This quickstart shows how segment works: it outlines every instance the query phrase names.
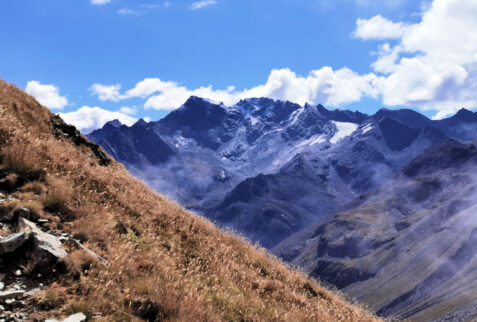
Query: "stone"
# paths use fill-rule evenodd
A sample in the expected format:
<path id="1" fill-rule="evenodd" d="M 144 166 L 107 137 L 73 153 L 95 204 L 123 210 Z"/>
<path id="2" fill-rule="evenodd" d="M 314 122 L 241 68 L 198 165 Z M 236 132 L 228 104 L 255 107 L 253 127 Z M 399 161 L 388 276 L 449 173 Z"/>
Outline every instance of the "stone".
<path id="1" fill-rule="evenodd" d="M 15 271 L 14 274 L 16 276 L 21 276 L 22 274 L 21 269 L 20 271 L 19 269 Z"/>
<path id="2" fill-rule="evenodd" d="M 0 300 L 7 300 L 5 301 L 8 305 L 9 303 L 6 301 L 13 299 L 23 298 L 25 292 L 22 290 L 12 290 L 10 291 L 6 291 L 0 292 Z"/>
<path id="3" fill-rule="evenodd" d="M 17 233 L 11 234 L 4 238 L 0 240 L 0 255 L 4 254 L 5 253 L 11 253 L 17 250 L 18 249 L 27 241 L 28 237 L 25 233 L 26 232 L 21 232 Z"/>
<path id="4" fill-rule="evenodd" d="M 38 228 L 34 223 L 24 218 L 19 218 L 18 223 L 20 230 L 30 235 L 33 240 L 34 244 L 34 250 L 37 254 L 36 255 L 40 256 L 47 261 L 57 260 L 63 258 L 67 256 L 67 252 L 62 248 L 62 245 L 58 238 L 50 234 L 45 233 Z M 45 258 L 46 255 L 49 258 Z"/>
<path id="5" fill-rule="evenodd" d="M 1 291 L 5 288 L 5 284 L 2 282 L 0 282 L 0 291 Z"/>
<path id="6" fill-rule="evenodd" d="M 105 266 L 109 265 L 108 261 L 107 261 L 102 257 L 90 249 L 89 249 L 83 245 L 78 240 L 74 239 L 73 240 L 75 243 L 79 248 L 87 253 L 94 258 L 98 260 L 101 264 Z"/>
<path id="7" fill-rule="evenodd" d="M 86 320 L 86 316 L 82 313 L 76 313 L 63 320 L 62 322 L 81 322 Z M 54 319 L 48 319 L 44 321 L 47 322 L 59 322 L 58 320 Z"/>
<path id="8" fill-rule="evenodd" d="M 70 316 L 64 320 L 62 321 L 65 322 L 81 322 L 86 320 L 86 316 L 82 313 L 77 313 L 75 314 Z"/>
<path id="9" fill-rule="evenodd" d="M 33 289 L 25 293 L 25 296 L 30 297 L 28 296 L 32 296 L 39 292 L 41 290 L 38 288 L 34 288 L 36 289 Z"/>

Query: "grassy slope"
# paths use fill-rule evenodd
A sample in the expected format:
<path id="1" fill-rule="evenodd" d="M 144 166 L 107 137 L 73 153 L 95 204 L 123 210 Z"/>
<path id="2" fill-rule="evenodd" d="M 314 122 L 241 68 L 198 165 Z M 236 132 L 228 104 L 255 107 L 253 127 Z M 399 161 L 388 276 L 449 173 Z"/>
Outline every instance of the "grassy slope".
<path id="1" fill-rule="evenodd" d="M 138 315 L 145 314 L 148 305 L 156 307 L 155 318 L 169 320 L 207 320 L 254 321 L 258 320 L 309 321 L 369 321 L 377 319 L 361 308 L 351 305 L 338 295 L 324 288 L 297 271 L 291 270 L 271 256 L 238 237 L 221 231 L 209 222 L 190 213 L 156 193 L 128 174 L 123 166 L 115 162 L 109 166 L 100 166 L 87 148 L 78 148 L 68 140 L 54 138 L 50 121 L 51 113 L 22 91 L 0 80 L 0 148 L 3 155 L 12 155 L 28 167 L 41 167 L 47 171 L 48 177 L 44 184 L 48 192 L 40 198 L 43 203 L 55 196 L 71 210 L 71 215 L 65 218 L 40 209 L 41 215 L 51 219 L 56 229 L 84 236 L 87 245 L 109 261 L 109 266 L 94 265 L 77 280 L 65 276 L 61 280 L 61 289 L 65 299 L 58 304 L 65 311 L 87 311 L 90 315 L 99 311 L 105 320 L 136 320 Z M 116 227 L 121 221 L 128 229 L 121 234 Z M 81 261 L 74 254 L 70 256 L 70 262 Z M 50 315 L 61 314 L 59 307 Z"/>

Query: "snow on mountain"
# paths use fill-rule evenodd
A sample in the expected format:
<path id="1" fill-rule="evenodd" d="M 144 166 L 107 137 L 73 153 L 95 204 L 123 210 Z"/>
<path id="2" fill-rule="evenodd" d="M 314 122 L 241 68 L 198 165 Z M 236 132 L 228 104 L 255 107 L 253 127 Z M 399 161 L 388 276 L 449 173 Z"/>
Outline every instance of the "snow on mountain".
<path id="1" fill-rule="evenodd" d="M 336 144 L 337 142 L 350 135 L 355 131 L 357 130 L 358 126 L 358 125 L 353 123 L 345 122 L 332 121 L 332 123 L 336 126 L 337 130 L 337 131 L 330 140 L 331 144 Z"/>

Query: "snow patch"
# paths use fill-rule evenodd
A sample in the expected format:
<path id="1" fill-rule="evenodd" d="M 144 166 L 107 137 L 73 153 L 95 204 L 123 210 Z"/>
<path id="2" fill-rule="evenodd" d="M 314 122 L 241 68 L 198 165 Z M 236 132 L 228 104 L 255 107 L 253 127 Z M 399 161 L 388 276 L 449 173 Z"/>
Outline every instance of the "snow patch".
<path id="1" fill-rule="evenodd" d="M 330 140 L 330 143 L 335 144 L 346 137 L 350 135 L 357 130 L 358 126 L 357 124 L 348 122 L 344 122 L 332 121 L 333 125 L 334 123 L 337 128 L 337 132 L 334 135 Z"/>
<path id="2" fill-rule="evenodd" d="M 312 146 L 321 143 L 326 142 L 325 135 L 321 134 L 322 135 L 317 135 L 313 136 L 297 145 L 297 147 L 301 147 L 307 145 Z"/>
<path id="3" fill-rule="evenodd" d="M 255 117 L 250 114 L 247 117 L 247 118 L 250 122 L 252 126 L 256 125 L 260 120 L 256 117 Z"/>
<path id="4" fill-rule="evenodd" d="M 373 128 L 372 124 L 370 123 L 368 124 L 362 128 L 362 134 L 364 134 L 372 130 Z"/>
<path id="5" fill-rule="evenodd" d="M 290 118 L 294 118 L 293 119 L 289 126 L 293 126 L 297 121 L 299 117 L 303 112 L 304 111 L 304 107 L 302 107 L 296 110 L 291 114 Z"/>

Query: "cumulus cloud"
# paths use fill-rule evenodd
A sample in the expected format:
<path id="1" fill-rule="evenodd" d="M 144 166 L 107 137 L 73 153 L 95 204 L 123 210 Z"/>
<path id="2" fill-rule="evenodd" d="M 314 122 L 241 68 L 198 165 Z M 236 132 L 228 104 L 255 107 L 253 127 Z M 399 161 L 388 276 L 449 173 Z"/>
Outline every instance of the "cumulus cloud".
<path id="1" fill-rule="evenodd" d="M 25 91 L 29 94 L 33 96 L 39 103 L 46 106 L 51 109 L 56 109 L 60 110 L 68 105 L 68 101 L 66 97 L 60 96 L 60 92 L 57 86 L 53 84 L 42 84 L 38 81 L 28 81 Z"/>
<path id="2" fill-rule="evenodd" d="M 68 123 L 73 125 L 83 133 L 87 134 L 95 129 L 100 128 L 106 123 L 115 119 L 118 119 L 120 122 L 129 126 L 133 125 L 137 120 L 137 119 L 119 111 L 111 111 L 103 109 L 99 107 L 94 107 L 84 106 L 78 109 L 78 110 L 66 113 L 59 113 L 60 116 Z"/>
<path id="3" fill-rule="evenodd" d="M 388 44 L 381 45 L 378 59 L 373 64 L 374 71 L 385 75 L 376 81 L 377 88 L 382 96 L 383 104 L 390 106 L 396 106 L 401 105 L 418 107 L 424 110 L 437 110 L 436 118 L 440 118 L 450 115 L 462 107 L 472 108 L 477 106 L 477 34 L 471 31 L 477 30 L 477 2 L 472 0 L 434 0 L 424 11 L 420 22 L 409 25 L 401 23 L 383 22 L 384 25 L 390 26 L 386 32 L 380 32 L 375 29 L 376 21 L 380 21 L 385 18 L 358 20 L 356 34 L 362 33 L 363 39 L 383 39 L 401 33 L 398 39 L 398 44 L 392 47 Z"/>
<path id="4" fill-rule="evenodd" d="M 392 22 L 384 18 L 380 14 L 369 19 L 357 19 L 357 27 L 354 33 L 354 37 L 366 40 L 369 39 L 399 39 L 403 37 L 409 29 L 411 27 L 409 25 L 401 22 L 397 23 Z"/>
<path id="5" fill-rule="evenodd" d="M 200 0 L 202 1 L 197 1 L 191 4 L 190 9 L 193 10 L 201 9 L 209 6 L 217 4 L 217 1 L 215 0 Z"/>
<path id="6" fill-rule="evenodd" d="M 374 74 L 360 75 L 347 68 L 343 68 L 336 71 L 329 67 L 325 67 L 321 69 L 313 71 L 306 76 L 300 76 L 288 69 L 280 69 L 272 70 L 265 84 L 240 91 L 231 86 L 226 89 L 215 89 L 211 86 L 190 89 L 175 82 L 163 81 L 158 78 L 146 78 L 124 94 L 119 93 L 120 85 L 108 86 L 97 84 L 93 85 L 101 100 L 117 101 L 135 97 L 147 98 L 144 107 L 162 110 L 172 110 L 178 108 L 191 96 L 199 96 L 215 102 L 222 102 L 228 105 L 232 105 L 245 98 L 256 97 L 267 97 L 275 99 L 292 101 L 300 104 L 321 102 L 331 106 L 336 106 L 360 100 L 364 96 L 376 97 L 377 93 L 373 84 L 377 78 Z"/>
<path id="7" fill-rule="evenodd" d="M 125 107 L 121 107 L 119 111 L 122 113 L 130 115 L 135 115 L 137 113 L 137 109 L 136 106 L 131 107 L 123 106 Z"/>
<path id="8" fill-rule="evenodd" d="M 90 91 L 94 94 L 98 96 L 98 98 L 102 101 L 112 101 L 117 102 L 121 99 L 120 92 L 121 87 L 119 84 L 111 85 L 104 85 L 96 83 L 90 87 Z"/>
<path id="9" fill-rule="evenodd" d="M 111 0 L 92 0 L 89 2 L 93 5 L 103 5 L 107 4 L 111 2 Z"/>

